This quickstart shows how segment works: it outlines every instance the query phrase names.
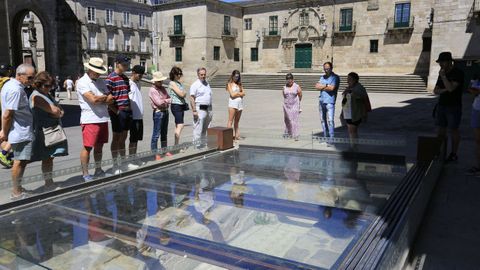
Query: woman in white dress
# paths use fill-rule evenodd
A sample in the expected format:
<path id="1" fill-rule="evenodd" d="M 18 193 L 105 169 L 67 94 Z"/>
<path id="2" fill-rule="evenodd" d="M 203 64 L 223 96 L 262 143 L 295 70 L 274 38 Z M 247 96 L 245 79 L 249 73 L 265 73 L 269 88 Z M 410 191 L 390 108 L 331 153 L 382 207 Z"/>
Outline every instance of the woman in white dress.
<path id="1" fill-rule="evenodd" d="M 239 122 L 242 114 L 243 108 L 243 98 L 245 94 L 241 81 L 240 71 L 234 70 L 231 75 L 226 87 L 226 89 L 229 94 L 229 104 L 228 106 L 229 114 L 227 126 L 228 128 L 232 128 L 232 123 L 234 128 L 234 140 L 240 140 Z"/>

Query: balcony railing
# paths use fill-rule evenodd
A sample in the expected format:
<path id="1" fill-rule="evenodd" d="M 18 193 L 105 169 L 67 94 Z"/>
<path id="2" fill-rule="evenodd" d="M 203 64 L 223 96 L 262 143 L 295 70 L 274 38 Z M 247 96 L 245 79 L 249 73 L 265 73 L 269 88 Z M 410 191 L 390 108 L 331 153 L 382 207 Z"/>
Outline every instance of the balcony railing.
<path id="1" fill-rule="evenodd" d="M 119 51 L 126 53 L 135 53 L 135 49 L 133 45 L 121 45 L 119 49 L 120 49 Z"/>
<path id="2" fill-rule="evenodd" d="M 168 32 L 167 32 L 169 37 L 172 38 L 184 38 L 185 36 L 185 28 L 179 28 L 181 29 L 171 27 L 169 29 L 168 27 Z"/>
<path id="3" fill-rule="evenodd" d="M 356 21 L 353 21 L 352 24 L 346 25 L 342 25 L 340 24 L 335 26 L 334 31 L 334 33 L 338 35 L 339 34 L 354 34 L 356 31 Z"/>
<path id="4" fill-rule="evenodd" d="M 413 30 L 414 26 L 414 21 L 415 17 L 413 16 L 411 16 L 408 21 L 396 21 L 395 18 L 388 18 L 387 21 L 386 31 L 407 30 Z"/>
<path id="5" fill-rule="evenodd" d="M 225 28 L 224 26 L 222 33 L 222 39 L 234 39 L 238 37 L 238 29 L 236 28 Z"/>
<path id="6" fill-rule="evenodd" d="M 281 29 L 279 28 L 263 28 L 262 32 L 262 36 L 265 38 L 280 38 L 281 36 Z"/>
<path id="7" fill-rule="evenodd" d="M 88 43 L 87 45 L 87 49 L 90 51 L 103 51 L 104 49 L 104 44 L 98 43 L 98 42 L 96 43 Z"/>
<path id="8" fill-rule="evenodd" d="M 107 27 L 116 27 L 114 28 L 118 27 L 118 21 L 113 20 L 107 21 L 107 19 L 104 19 L 104 25 Z"/>
<path id="9" fill-rule="evenodd" d="M 98 18 L 93 19 L 89 19 L 87 16 L 85 19 L 86 24 L 92 25 L 90 24 L 99 25 L 100 23 L 100 19 Z"/>
<path id="10" fill-rule="evenodd" d="M 123 28 L 134 28 L 134 26 L 133 22 L 129 21 L 130 22 L 122 21 L 122 24 L 121 24 Z"/>

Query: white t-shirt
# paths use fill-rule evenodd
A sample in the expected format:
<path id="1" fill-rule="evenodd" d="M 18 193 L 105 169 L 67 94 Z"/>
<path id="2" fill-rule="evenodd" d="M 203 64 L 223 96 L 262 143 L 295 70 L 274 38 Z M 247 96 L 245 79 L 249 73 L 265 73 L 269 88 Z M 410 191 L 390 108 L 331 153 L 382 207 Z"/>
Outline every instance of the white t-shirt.
<path id="1" fill-rule="evenodd" d="M 132 114 L 134 120 L 139 120 L 143 119 L 144 108 L 143 105 L 143 97 L 141 93 L 140 88 L 138 84 L 131 80 L 130 81 L 129 80 L 130 88 L 129 96 L 131 104 Z"/>
<path id="2" fill-rule="evenodd" d="M 480 110 L 480 95 L 477 95 L 474 100 L 473 104 L 473 108 L 476 110 Z M 480 80 L 476 80 L 471 82 L 471 87 L 476 89 L 480 89 Z"/>
<path id="3" fill-rule="evenodd" d="M 66 82 L 66 84 L 67 90 L 68 88 L 73 89 L 73 85 L 74 85 L 73 81 L 71 79 L 67 79 Z"/>
<path id="4" fill-rule="evenodd" d="M 3 111 L 10 110 L 14 111 L 12 124 L 8 136 L 8 142 L 14 144 L 23 142 L 32 141 L 34 137 L 33 132 L 33 116 L 30 109 L 27 95 L 24 90 L 24 86 L 17 80 L 12 78 L 4 84 L 1 93 L 1 102 Z"/>
<path id="5" fill-rule="evenodd" d="M 77 88 L 79 104 L 81 109 L 81 117 L 80 122 L 81 124 L 104 123 L 109 121 L 109 116 L 106 104 L 92 104 L 84 99 L 83 95 L 88 92 L 92 92 L 96 96 L 102 96 L 107 93 L 107 89 L 106 85 L 104 81 L 100 79 L 93 81 L 86 73 L 83 77 L 78 80 L 77 84 Z"/>
<path id="6" fill-rule="evenodd" d="M 191 85 L 190 90 L 190 96 L 195 96 L 195 103 L 199 105 L 211 105 L 212 103 L 212 91 L 210 86 L 207 81 L 206 85 L 204 85 L 200 79 L 198 79 Z"/>

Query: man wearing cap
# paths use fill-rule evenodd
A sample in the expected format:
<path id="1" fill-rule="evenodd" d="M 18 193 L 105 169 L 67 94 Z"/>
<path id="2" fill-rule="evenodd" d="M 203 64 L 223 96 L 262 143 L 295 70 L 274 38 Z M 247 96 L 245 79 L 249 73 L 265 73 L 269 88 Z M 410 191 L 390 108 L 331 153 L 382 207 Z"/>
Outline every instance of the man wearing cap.
<path id="1" fill-rule="evenodd" d="M 211 88 L 209 84 L 206 80 L 206 68 L 202 67 L 197 70 L 198 79 L 191 85 L 190 90 L 190 97 L 193 116 L 194 123 L 193 132 L 193 137 L 194 141 L 203 140 L 198 145 L 205 144 L 207 134 L 207 130 L 212 120 L 213 115 L 212 110 L 212 92 Z"/>
<path id="2" fill-rule="evenodd" d="M 135 65 L 132 69 L 132 74 L 129 82 L 130 84 L 130 91 L 129 96 L 131 104 L 132 114 L 132 121 L 130 129 L 129 146 L 129 155 L 135 155 L 137 152 L 137 142 L 143 140 L 143 115 L 144 111 L 143 102 L 143 98 L 142 94 L 140 90 L 140 82 L 145 72 L 145 68 L 140 65 Z"/>
<path id="3" fill-rule="evenodd" d="M 77 85 L 78 99 L 81 110 L 81 117 L 80 122 L 82 130 L 83 148 L 80 154 L 80 158 L 82 167 L 83 177 L 85 181 L 92 181 L 94 176 L 99 177 L 104 175 L 104 171 L 101 168 L 103 145 L 108 142 L 108 124 L 109 118 L 107 106 L 113 102 L 113 96 L 109 94 L 104 81 L 98 78 L 101 74 L 105 74 L 107 70 L 101 58 L 91 58 L 88 62 L 83 65 L 87 68 L 87 72 L 78 80 Z M 92 149 L 95 162 L 95 172 L 93 177 L 88 171 L 88 166 L 90 158 L 90 153 Z"/>
<path id="4" fill-rule="evenodd" d="M 128 70 L 130 63 L 130 58 L 123 55 L 118 55 L 116 58 L 114 71 L 108 75 L 106 82 L 108 93 L 112 95 L 114 103 L 109 106 L 109 112 L 113 134 L 111 146 L 112 158 L 114 162 L 113 173 L 118 174 L 122 172 L 122 170 L 134 169 L 131 163 L 125 167 L 121 164 L 125 158 L 125 144 L 132 121 L 132 111 L 129 97 L 130 87 L 129 78 L 123 73 Z"/>
<path id="5" fill-rule="evenodd" d="M 438 128 L 438 138 L 447 139 L 447 129 L 450 133 L 452 146 L 452 149 L 446 161 L 454 161 L 458 160 L 457 152 L 459 147 L 460 139 L 459 129 L 462 113 L 462 92 L 464 80 L 464 74 L 462 70 L 454 67 L 452 55 L 450 52 L 441 52 L 436 62 L 440 65 L 439 76 L 433 93 L 440 96 L 439 97 L 435 112 L 436 124 Z"/>
<path id="6" fill-rule="evenodd" d="M 33 129 L 33 117 L 30 108 L 25 88 L 31 85 L 34 79 L 35 73 L 35 68 L 28 64 L 22 64 L 17 68 L 16 77 L 9 80 L 3 87 L 1 93 L 1 101 L 3 109 L 2 116 L 2 127 L 0 133 L 0 142 L 7 141 L 11 144 L 14 155 L 14 160 L 12 170 L 12 175 L 13 189 L 11 195 L 11 200 L 24 199 L 27 195 L 26 190 L 21 187 L 21 182 L 26 166 L 31 158 L 32 152 L 32 142 L 34 138 Z"/>
<path id="7" fill-rule="evenodd" d="M 1 164 L 7 168 L 11 168 L 13 164 L 13 159 L 12 161 L 13 154 L 11 151 L 11 145 L 7 142 L 9 141 L 3 141 L 5 142 L 1 142 L 0 149 L 1 150 L 0 155 L 0 164 Z M 1 64 L 0 67 L 0 92 L 3 87 L 4 84 L 9 81 L 12 74 L 11 66 L 7 64 Z M 0 130 L 1 128 L 1 117 L 2 113 L 1 102 L 0 104 Z"/>

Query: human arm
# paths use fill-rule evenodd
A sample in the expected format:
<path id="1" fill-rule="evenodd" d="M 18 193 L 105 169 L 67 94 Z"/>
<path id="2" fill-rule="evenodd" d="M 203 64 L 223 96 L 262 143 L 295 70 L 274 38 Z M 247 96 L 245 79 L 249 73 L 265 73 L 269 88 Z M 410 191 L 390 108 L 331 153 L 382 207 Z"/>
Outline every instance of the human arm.
<path id="1" fill-rule="evenodd" d="M 445 69 L 441 69 L 439 72 L 439 78 L 436 85 L 433 93 L 439 95 L 446 92 L 452 92 L 459 86 L 460 82 L 447 78 Z"/>
<path id="2" fill-rule="evenodd" d="M 89 91 L 84 93 L 83 92 L 82 96 L 87 102 L 95 105 L 102 104 L 106 104 L 108 105 L 113 104 L 114 99 L 113 98 L 111 94 L 99 96 L 95 95 L 93 92 Z"/>
<path id="3" fill-rule="evenodd" d="M 0 141 L 7 141 L 8 139 L 8 135 L 11 127 L 14 114 L 14 110 L 6 110 L 4 109 L 2 116 L 2 124 L 0 132 Z"/>
<path id="4" fill-rule="evenodd" d="M 297 94 L 299 98 L 299 101 L 303 100 L 302 99 L 303 93 L 302 95 L 302 90 L 300 86 L 298 86 L 298 88 L 297 92 L 298 90 Z"/>
<path id="5" fill-rule="evenodd" d="M 54 104 L 50 104 L 43 98 L 37 95 L 33 98 L 32 102 L 32 106 L 40 109 L 48 113 L 54 118 L 59 118 L 63 117 L 64 113 L 63 109 L 62 109 Z"/>
<path id="6" fill-rule="evenodd" d="M 186 93 L 185 91 L 181 90 L 178 86 L 174 81 L 170 81 L 169 86 L 175 93 L 178 97 L 183 98 L 185 98 L 187 94 Z"/>
<path id="7" fill-rule="evenodd" d="M 231 99 L 234 99 L 239 97 L 243 97 L 245 95 L 243 93 L 243 96 L 242 96 L 240 92 L 237 92 L 233 91 L 233 87 L 232 85 L 234 84 L 230 83 L 228 84 L 227 85 L 226 89 L 229 94 Z"/>
<path id="8" fill-rule="evenodd" d="M 190 98 L 190 102 L 192 110 L 193 115 L 195 122 L 198 118 L 198 113 L 196 109 L 195 95 L 191 95 Z"/>
<path id="9" fill-rule="evenodd" d="M 149 98 L 153 106 L 157 108 L 158 109 L 162 109 L 166 108 L 171 101 L 172 100 L 168 97 L 170 96 L 163 97 L 165 96 L 160 95 L 159 91 L 154 88 L 151 88 L 149 92 Z"/>

